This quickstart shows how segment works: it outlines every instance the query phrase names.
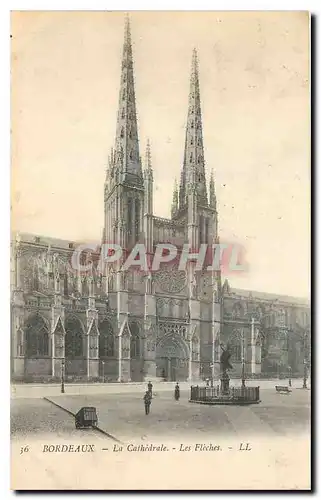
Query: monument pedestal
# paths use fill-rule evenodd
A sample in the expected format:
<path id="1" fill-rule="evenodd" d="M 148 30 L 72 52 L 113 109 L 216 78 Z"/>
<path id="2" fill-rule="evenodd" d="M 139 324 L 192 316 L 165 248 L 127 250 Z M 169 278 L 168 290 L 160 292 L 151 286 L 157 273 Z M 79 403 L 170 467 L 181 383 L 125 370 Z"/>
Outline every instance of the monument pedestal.
<path id="1" fill-rule="evenodd" d="M 221 379 L 221 394 L 224 395 L 228 395 L 229 393 L 229 383 L 230 379 L 229 375 L 225 372 L 224 372 Z"/>

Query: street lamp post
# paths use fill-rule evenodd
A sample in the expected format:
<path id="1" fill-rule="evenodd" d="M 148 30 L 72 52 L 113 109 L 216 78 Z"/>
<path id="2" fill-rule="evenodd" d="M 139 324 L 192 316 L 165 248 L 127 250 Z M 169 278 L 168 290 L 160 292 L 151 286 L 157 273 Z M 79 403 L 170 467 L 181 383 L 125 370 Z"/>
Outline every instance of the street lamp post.
<path id="1" fill-rule="evenodd" d="M 303 362 L 304 364 L 304 372 L 303 385 L 303 389 L 307 389 L 307 365 L 306 360 L 305 358 Z"/>
<path id="2" fill-rule="evenodd" d="M 242 329 L 242 386 L 244 389 L 245 385 L 245 352 L 244 335 L 244 329 Z"/>
<path id="3" fill-rule="evenodd" d="M 289 383 L 289 387 L 292 387 L 292 370 L 291 366 L 288 366 L 288 371 Z"/>
<path id="4" fill-rule="evenodd" d="M 61 393 L 65 393 L 65 359 L 62 359 L 61 366 Z"/>
<path id="5" fill-rule="evenodd" d="M 307 334 L 305 331 L 304 336 L 304 343 L 303 347 L 304 353 L 304 358 L 303 362 L 304 366 L 303 385 L 303 389 L 307 389 L 307 367 L 306 350 L 306 340 Z"/>
<path id="6" fill-rule="evenodd" d="M 105 379 L 105 372 L 104 367 L 105 363 L 106 362 L 102 361 L 102 378 L 104 383 Z"/>

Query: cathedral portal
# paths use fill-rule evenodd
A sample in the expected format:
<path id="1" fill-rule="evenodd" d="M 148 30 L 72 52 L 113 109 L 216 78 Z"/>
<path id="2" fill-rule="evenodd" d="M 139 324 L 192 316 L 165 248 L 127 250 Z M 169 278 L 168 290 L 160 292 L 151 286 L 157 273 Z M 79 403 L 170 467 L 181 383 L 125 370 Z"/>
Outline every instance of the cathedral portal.
<path id="1" fill-rule="evenodd" d="M 156 376 L 164 378 L 168 381 L 184 381 L 188 379 L 189 373 L 189 348 L 185 341 L 179 336 L 175 334 L 170 334 L 159 339 L 156 348 Z"/>

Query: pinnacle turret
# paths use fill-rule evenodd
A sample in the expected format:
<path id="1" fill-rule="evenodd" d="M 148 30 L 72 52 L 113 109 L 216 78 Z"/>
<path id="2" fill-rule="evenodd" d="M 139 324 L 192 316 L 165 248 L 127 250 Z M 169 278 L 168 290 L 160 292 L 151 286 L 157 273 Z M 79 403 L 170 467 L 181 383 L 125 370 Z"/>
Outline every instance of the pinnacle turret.
<path id="1" fill-rule="evenodd" d="M 178 210 L 178 204 L 179 200 L 178 195 L 178 189 L 177 180 L 175 179 L 173 194 L 173 197 L 171 209 L 171 214 L 172 218 L 174 217 Z"/>
<path id="2" fill-rule="evenodd" d="M 144 170 L 144 175 L 145 177 L 148 176 L 152 178 L 153 178 L 153 173 L 151 157 L 151 148 L 149 138 L 147 141 L 145 157 Z"/>
<path id="3" fill-rule="evenodd" d="M 188 109 L 183 167 L 182 169 L 180 187 L 180 209 L 184 208 L 186 201 L 187 187 L 191 185 L 196 188 L 198 205 L 207 207 L 207 196 L 205 172 L 204 154 L 202 128 L 202 121 L 199 82 L 197 54 L 196 49 L 193 50 Z"/>

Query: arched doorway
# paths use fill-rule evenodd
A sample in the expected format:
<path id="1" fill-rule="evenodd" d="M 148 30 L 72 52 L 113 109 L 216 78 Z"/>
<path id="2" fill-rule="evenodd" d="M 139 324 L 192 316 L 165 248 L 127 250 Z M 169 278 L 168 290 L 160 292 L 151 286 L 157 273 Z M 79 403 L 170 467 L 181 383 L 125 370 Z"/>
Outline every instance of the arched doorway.
<path id="1" fill-rule="evenodd" d="M 177 335 L 168 335 L 159 339 L 156 348 L 156 373 L 158 377 L 161 377 L 168 381 L 183 381 L 188 379 L 189 371 L 189 349 L 185 341 Z"/>

